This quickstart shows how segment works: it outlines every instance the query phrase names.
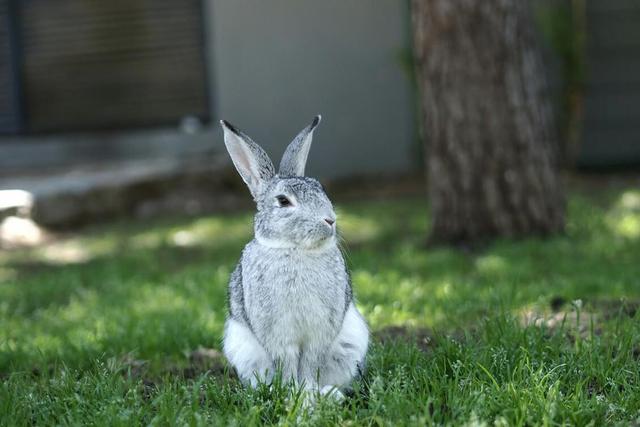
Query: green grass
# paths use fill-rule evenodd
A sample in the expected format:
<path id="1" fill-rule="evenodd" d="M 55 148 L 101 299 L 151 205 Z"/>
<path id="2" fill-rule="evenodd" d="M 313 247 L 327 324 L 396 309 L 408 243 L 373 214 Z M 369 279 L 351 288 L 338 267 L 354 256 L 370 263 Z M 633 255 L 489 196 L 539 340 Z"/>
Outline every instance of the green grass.
<path id="1" fill-rule="evenodd" d="M 451 249 L 422 247 L 428 224 L 425 203 L 418 199 L 363 202 L 339 205 L 339 214 L 359 305 L 375 332 L 365 382 L 356 385 L 356 395 L 340 406 L 324 400 L 312 411 L 305 410 L 285 386 L 244 391 L 230 371 L 199 365 L 188 357 L 198 347 L 219 348 L 225 312 L 226 282 L 242 248 L 251 235 L 251 213 L 137 223 L 124 223 L 99 227 L 34 250 L 0 252 L 0 425 L 55 424 L 152 425 L 246 425 L 264 423 L 330 425 L 468 424 L 473 425 L 640 424 L 640 314 L 633 314 L 640 295 L 640 192 L 624 188 L 594 195 L 576 194 L 570 200 L 567 234 L 546 240 L 500 241 L 474 254 Z M 522 320 L 528 316 L 552 320 L 532 324 Z M 407 337 L 413 333 L 421 339 L 416 342 Z M 410 329 L 389 328 L 398 324 Z"/>

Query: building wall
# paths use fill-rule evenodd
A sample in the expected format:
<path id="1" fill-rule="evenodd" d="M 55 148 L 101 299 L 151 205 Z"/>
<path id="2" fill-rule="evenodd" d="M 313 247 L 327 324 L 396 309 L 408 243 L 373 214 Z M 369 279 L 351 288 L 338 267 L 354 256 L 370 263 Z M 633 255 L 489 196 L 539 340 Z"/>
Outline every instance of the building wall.
<path id="1" fill-rule="evenodd" d="M 607 167 L 640 165 L 640 3 L 636 0 L 613 0 L 605 1 L 591 0 L 586 2 L 587 21 L 585 111 L 583 135 L 579 164 L 586 167 Z"/>
<path id="2" fill-rule="evenodd" d="M 286 145 L 316 114 L 322 114 L 324 120 L 317 131 L 308 169 L 309 173 L 325 178 L 358 174 L 403 172 L 418 166 L 421 161 L 413 155 L 417 148 L 411 83 L 402 59 L 408 53 L 410 40 L 408 2 L 393 0 L 269 0 L 203 0 L 208 77 L 213 120 L 195 133 L 181 132 L 178 121 L 175 127 L 74 134 L 46 134 L 27 136 L 7 136 L 0 138 L 0 173 L 11 174 L 47 167 L 76 166 L 99 162 L 158 157 L 194 156 L 224 151 L 218 120 L 224 118 L 237 125 L 265 147 L 277 165 Z"/>
<path id="3" fill-rule="evenodd" d="M 326 178 L 373 173 L 396 173 L 418 168 L 421 162 L 416 134 L 414 91 L 407 70 L 410 35 L 408 0 L 203 0 L 209 87 L 213 121 L 196 132 L 184 132 L 177 121 L 173 127 L 124 130 L 94 133 L 17 135 L 0 137 L 0 175 L 10 175 L 50 167 L 64 167 L 149 157 L 186 157 L 221 153 L 225 155 L 218 120 L 224 118 L 237 125 L 265 147 L 276 163 L 290 139 L 317 114 L 324 115 L 310 157 L 308 173 Z M 640 25 L 640 6 L 636 0 L 599 1 L 587 1 L 587 80 L 584 129 L 579 164 L 583 166 L 614 166 L 640 163 Z"/>
<path id="4" fill-rule="evenodd" d="M 415 155 L 417 147 L 411 82 L 402 59 L 410 49 L 408 2 L 395 0 L 206 0 L 206 14 L 209 25 L 208 40 L 212 48 L 209 61 L 213 84 L 211 88 L 214 116 L 229 120 L 265 147 L 277 165 L 287 143 L 319 113 L 324 119 L 316 132 L 307 173 L 328 177 L 377 172 L 403 172 L 418 166 L 421 161 Z"/>

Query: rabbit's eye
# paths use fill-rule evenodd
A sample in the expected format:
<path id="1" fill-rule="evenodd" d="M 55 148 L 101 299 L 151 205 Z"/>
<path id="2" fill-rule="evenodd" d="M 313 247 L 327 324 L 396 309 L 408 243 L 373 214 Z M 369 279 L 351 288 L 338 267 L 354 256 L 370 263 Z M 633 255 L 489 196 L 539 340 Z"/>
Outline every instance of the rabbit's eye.
<path id="1" fill-rule="evenodd" d="M 276 198 L 280 207 L 284 207 L 291 206 L 291 202 L 290 201 L 287 197 L 283 195 L 278 195 L 280 196 L 276 196 Z"/>

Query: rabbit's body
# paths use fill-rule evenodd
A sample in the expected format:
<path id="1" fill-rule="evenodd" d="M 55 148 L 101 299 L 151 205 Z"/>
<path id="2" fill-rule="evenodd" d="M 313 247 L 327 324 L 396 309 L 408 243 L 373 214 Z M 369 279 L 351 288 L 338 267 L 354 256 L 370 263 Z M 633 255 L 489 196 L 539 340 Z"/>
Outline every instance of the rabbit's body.
<path id="1" fill-rule="evenodd" d="M 353 303 L 351 285 L 343 257 L 336 243 L 335 213 L 320 184 L 312 179 L 299 176 L 279 176 L 269 171 L 270 163 L 255 168 L 258 177 L 245 177 L 243 166 L 256 159 L 236 159 L 227 139 L 237 134 L 244 141 L 249 138 L 232 128 L 229 135 L 225 126 L 225 141 L 239 171 L 252 190 L 258 204 L 258 212 L 255 219 L 255 238 L 245 247 L 240 261 L 231 277 L 229 288 L 229 317 L 225 326 L 224 352 L 242 380 L 254 385 L 259 381 L 269 381 L 279 367 L 283 377 L 322 391 L 330 388 L 347 386 L 363 366 L 368 344 L 368 330 L 365 322 Z M 315 122 L 290 145 L 299 153 L 301 143 L 309 144 Z M 260 187 L 251 186 L 258 181 Z"/>
<path id="2" fill-rule="evenodd" d="M 335 245 L 321 250 L 301 251 L 294 249 L 279 249 L 263 246 L 255 240 L 248 244 L 230 283 L 230 320 L 247 328 L 268 356 L 262 362 L 264 366 L 250 366 L 244 372 L 239 371 L 240 377 L 255 383 L 257 379 L 268 380 L 274 371 L 276 361 L 280 361 L 283 374 L 309 386 L 343 386 L 350 381 L 363 361 L 367 343 L 337 343 L 348 310 L 352 305 L 350 284 L 341 253 Z M 333 357 L 340 356 L 330 351 L 334 342 L 345 354 L 359 346 L 360 352 L 352 357 L 352 363 L 344 359 L 344 372 L 327 372 L 323 367 L 328 365 Z M 231 356 L 231 360 L 244 357 L 252 352 L 233 352 L 231 343 L 225 342 L 225 348 Z M 359 318 L 364 334 L 366 338 L 366 324 Z M 254 372 L 264 372 L 262 377 L 254 377 Z M 327 383 L 328 380 L 342 379 L 339 383 Z"/>
<path id="3" fill-rule="evenodd" d="M 276 354 L 283 347 L 299 347 L 300 353 L 304 349 L 326 347 L 331 343 L 339 331 L 350 297 L 349 285 L 341 255 L 336 247 L 330 248 L 322 252 L 304 252 L 294 249 L 277 249 L 266 247 L 253 240 L 245 249 L 246 256 L 242 258 L 242 284 L 247 318 L 255 335 L 269 353 Z"/>

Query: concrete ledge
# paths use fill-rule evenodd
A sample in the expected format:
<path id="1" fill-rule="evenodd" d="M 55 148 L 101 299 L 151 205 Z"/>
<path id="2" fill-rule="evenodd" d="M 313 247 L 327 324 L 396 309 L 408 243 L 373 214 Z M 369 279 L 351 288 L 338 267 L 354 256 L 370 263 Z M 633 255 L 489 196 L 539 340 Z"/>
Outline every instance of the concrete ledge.
<path id="1" fill-rule="evenodd" d="M 38 171 L 72 167 L 100 162 L 123 162 L 131 160 L 145 161 L 150 158 L 187 158 L 202 154 L 211 155 L 222 148 L 222 139 L 220 130 L 214 127 L 190 125 L 186 124 L 180 127 L 169 127 L 165 128 L 77 133 L 65 134 L 0 136 L 0 148 L 3 154 L 0 158 L 0 176 L 9 176 L 26 172 L 34 173 Z"/>
<path id="2" fill-rule="evenodd" d="M 32 197 L 31 217 L 39 224 L 49 227 L 62 228 L 128 215 L 147 217 L 162 214 L 194 214 L 233 208 L 243 204 L 239 181 L 226 154 L 193 157 L 186 159 L 168 158 L 132 161 L 79 167 L 40 174 L 0 179 L 0 190 L 21 190 Z"/>

